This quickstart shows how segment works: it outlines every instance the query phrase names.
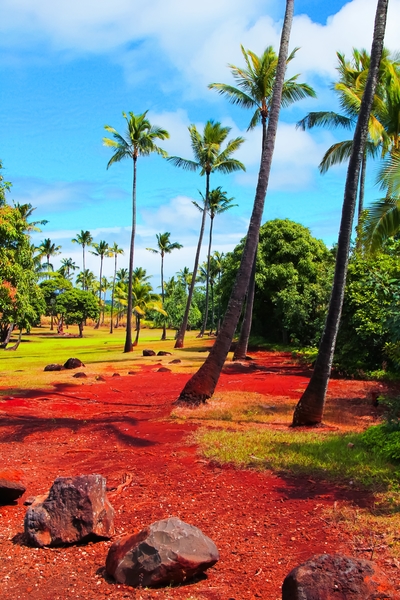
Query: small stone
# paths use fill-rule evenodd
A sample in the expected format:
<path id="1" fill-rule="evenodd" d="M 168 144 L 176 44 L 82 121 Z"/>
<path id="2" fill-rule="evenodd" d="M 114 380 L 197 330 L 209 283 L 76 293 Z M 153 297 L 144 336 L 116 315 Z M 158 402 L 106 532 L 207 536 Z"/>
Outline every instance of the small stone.
<path id="1" fill-rule="evenodd" d="M 48 365 L 47 364 L 44 368 L 44 371 L 59 371 L 64 370 L 64 366 L 60 364 L 53 363 Z"/>
<path id="2" fill-rule="evenodd" d="M 159 372 L 171 372 L 171 369 L 170 369 L 166 367 L 161 367 L 156 371 Z"/>
<path id="3" fill-rule="evenodd" d="M 165 356 L 172 355 L 172 353 L 171 352 L 163 351 L 159 351 L 157 354 L 157 356 Z"/>
<path id="4" fill-rule="evenodd" d="M 78 372 L 73 375 L 74 378 L 87 378 L 87 377 L 86 373 L 82 372 Z"/>
<path id="5" fill-rule="evenodd" d="M 103 382 L 107 380 L 101 375 L 98 375 L 94 378 L 98 381 L 102 381 Z"/>
<path id="6" fill-rule="evenodd" d="M 120 377 L 121 376 L 120 373 L 114 372 L 116 373 L 113 373 L 112 377 Z"/>
<path id="7" fill-rule="evenodd" d="M 134 375 L 137 373 L 134 371 L 128 371 L 128 374 L 130 375 Z"/>
<path id="8" fill-rule="evenodd" d="M 150 349 L 144 349 L 143 352 L 143 356 L 156 356 L 156 355 L 155 351 L 154 351 Z"/>
<path id="9" fill-rule="evenodd" d="M 14 502 L 25 493 L 26 487 L 21 483 L 21 479 L 22 473 L 19 471 L 8 469 L 10 470 L 6 470 L 0 471 L 0 504 L 9 504 Z"/>
<path id="10" fill-rule="evenodd" d="M 64 367 L 67 369 L 74 369 L 85 366 L 83 362 L 79 359 L 75 358 L 70 358 L 64 363 Z"/>
<path id="11" fill-rule="evenodd" d="M 178 364 L 182 362 L 181 359 L 176 358 L 178 359 L 173 359 L 173 360 L 168 363 L 170 364 Z"/>

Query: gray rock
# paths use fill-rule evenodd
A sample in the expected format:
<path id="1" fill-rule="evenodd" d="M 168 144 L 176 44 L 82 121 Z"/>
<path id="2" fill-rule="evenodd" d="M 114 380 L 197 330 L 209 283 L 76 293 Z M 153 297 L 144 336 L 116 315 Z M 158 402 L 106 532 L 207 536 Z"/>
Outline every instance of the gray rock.
<path id="1" fill-rule="evenodd" d="M 37 547 L 64 545 L 97 538 L 103 539 L 111 537 L 114 532 L 114 511 L 106 496 L 106 479 L 100 475 L 94 474 L 74 477 L 60 477 L 55 480 L 47 496 L 38 496 L 26 512 L 24 524 L 25 535 L 28 542 Z"/>
<path id="2" fill-rule="evenodd" d="M 219 560 L 219 553 L 214 543 L 197 528 L 184 522 L 177 518 L 173 517 L 153 523 L 137 534 L 125 537 L 111 546 L 106 561 L 106 572 L 119 582 L 136 587 L 156 587 L 177 584 L 200 574 L 213 565 Z"/>
<path id="3" fill-rule="evenodd" d="M 398 597 L 393 587 L 383 572 L 373 562 L 344 556 L 340 554 L 334 555 L 323 554 L 314 556 L 304 563 L 291 571 L 285 579 L 282 588 L 282 600 L 337 600 L 341 599 L 352 600 L 393 600 Z"/>

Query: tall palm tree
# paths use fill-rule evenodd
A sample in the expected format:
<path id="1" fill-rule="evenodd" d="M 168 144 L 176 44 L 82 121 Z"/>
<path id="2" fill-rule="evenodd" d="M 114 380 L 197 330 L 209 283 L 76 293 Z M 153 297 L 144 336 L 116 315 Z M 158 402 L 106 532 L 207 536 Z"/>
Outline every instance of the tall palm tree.
<path id="1" fill-rule="evenodd" d="M 113 334 L 113 324 L 114 302 L 115 289 L 117 274 L 117 263 L 118 255 L 124 254 L 124 250 L 118 246 L 118 244 L 114 242 L 113 246 L 110 247 L 110 251 L 114 257 L 114 271 L 112 283 L 112 294 L 111 303 L 110 326 L 110 333 Z"/>
<path id="2" fill-rule="evenodd" d="M 182 348 L 187 327 L 189 314 L 198 267 L 208 205 L 211 173 L 215 172 L 230 173 L 240 170 L 245 170 L 245 166 L 236 159 L 232 158 L 232 154 L 239 148 L 244 141 L 243 137 L 238 137 L 227 142 L 225 149 L 221 149 L 231 129 L 230 127 L 223 127 L 221 123 L 208 120 L 201 135 L 194 124 L 189 126 L 189 131 L 194 160 L 189 160 L 174 156 L 168 158 L 174 165 L 190 171 L 200 170 L 200 175 L 206 176 L 205 205 L 206 210 L 203 212 L 191 283 L 189 288 L 188 297 L 183 320 L 176 339 L 175 348 Z"/>
<path id="3" fill-rule="evenodd" d="M 26 221 L 26 231 L 29 232 L 33 231 L 38 232 L 42 232 L 38 225 L 45 226 L 48 222 L 47 220 L 29 221 L 28 220 L 32 215 L 36 208 L 29 203 L 23 204 L 17 203 L 19 202 L 14 202 L 14 207 L 18 210 L 20 214 L 22 219 Z"/>
<path id="4" fill-rule="evenodd" d="M 79 268 L 75 263 L 72 258 L 65 258 L 61 259 L 61 266 L 58 271 L 62 276 L 63 277 L 67 279 L 70 279 L 71 275 L 71 271 L 75 271 Z"/>
<path id="5" fill-rule="evenodd" d="M 85 271 L 81 271 L 77 276 L 76 283 L 81 285 L 83 290 L 88 291 L 94 292 L 96 288 L 96 282 L 97 284 L 96 278 L 93 272 L 89 269 L 85 269 Z"/>
<path id="6" fill-rule="evenodd" d="M 73 243 L 77 243 L 82 246 L 82 255 L 83 259 L 82 268 L 82 273 L 84 274 L 86 273 L 85 258 L 85 248 L 92 245 L 93 238 L 90 232 L 81 230 L 81 232 L 74 238 L 72 240 Z M 82 289 L 87 291 L 88 287 L 83 276 L 82 285 Z"/>
<path id="7" fill-rule="evenodd" d="M 40 245 L 36 249 L 39 253 L 40 257 L 46 257 L 47 261 L 47 272 L 48 272 L 47 276 L 49 279 L 49 274 L 50 270 L 53 270 L 53 266 L 50 262 L 50 257 L 52 257 L 60 254 L 61 246 L 57 246 L 52 242 L 50 238 L 46 238 L 45 240 L 41 241 Z"/>
<path id="8" fill-rule="evenodd" d="M 156 254 L 160 254 L 161 260 L 161 286 L 162 306 L 164 306 L 164 261 L 165 255 L 170 253 L 176 249 L 180 249 L 184 246 L 177 242 L 170 242 L 170 232 L 166 232 L 162 234 L 156 234 L 157 244 L 158 249 L 147 248 L 147 250 L 151 252 Z M 166 324 L 164 320 L 163 326 L 163 330 L 161 340 L 166 340 Z"/>
<path id="9" fill-rule="evenodd" d="M 218 336 L 206 360 L 202 366 L 187 383 L 179 397 L 178 402 L 196 404 L 203 402 L 213 394 L 229 349 L 239 318 L 245 295 L 249 285 L 250 273 L 254 260 L 258 243 L 259 232 L 271 166 L 282 96 L 288 50 L 291 25 L 293 18 L 294 0 L 286 0 L 286 8 L 281 37 L 280 47 L 268 123 L 268 127 L 265 142 L 262 149 L 262 157 L 254 205 L 240 265 L 232 291 L 223 323 Z"/>
<path id="10" fill-rule="evenodd" d="M 113 164 L 119 162 L 124 159 L 131 159 L 133 163 L 132 211 L 132 226 L 130 246 L 129 263 L 128 302 L 127 315 L 126 336 L 124 352 L 130 352 L 133 350 L 132 337 L 132 321 L 133 299 L 132 293 L 134 253 L 134 247 L 136 227 L 136 196 L 137 174 L 137 161 L 139 156 L 147 156 L 155 152 L 163 157 L 167 156 L 166 152 L 156 145 L 156 140 L 164 140 L 169 138 L 169 134 L 166 130 L 156 126 L 152 126 L 147 118 L 147 111 L 142 114 L 136 116 L 133 112 L 129 112 L 129 118 L 125 112 L 122 113 L 127 123 L 127 129 L 125 137 L 122 136 L 113 128 L 107 125 L 104 128 L 113 135 L 113 139 L 107 138 L 103 138 L 104 145 L 113 149 L 114 153 L 107 165 L 107 169 Z"/>
<path id="11" fill-rule="evenodd" d="M 261 153 L 265 143 L 268 119 L 270 115 L 274 84 L 278 62 L 278 57 L 272 46 L 268 46 L 261 57 L 241 46 L 245 67 L 241 68 L 234 65 L 229 65 L 232 74 L 237 86 L 221 83 L 211 83 L 208 88 L 215 89 L 232 103 L 247 109 L 254 111 L 248 129 L 254 129 L 261 121 L 262 129 Z M 235 353 L 234 359 L 244 359 L 246 356 L 252 318 L 255 283 L 255 265 L 252 266 L 244 318 L 240 338 Z M 298 82 L 298 74 L 284 81 L 282 91 L 281 106 L 286 107 L 306 97 L 316 97 L 315 92 L 312 87 L 305 83 Z M 286 64 L 293 60 L 299 48 L 295 48 L 287 58 Z"/>
<path id="12" fill-rule="evenodd" d="M 187 267 L 182 268 L 177 274 L 178 278 L 178 280 L 184 287 L 186 293 L 187 291 L 191 281 L 192 275 L 189 268 Z"/>
<path id="13" fill-rule="evenodd" d="M 111 257 L 112 253 L 109 246 L 107 242 L 102 240 L 98 243 L 92 243 L 92 245 L 95 249 L 94 251 L 90 251 L 90 253 L 96 256 L 100 257 L 100 264 L 99 285 L 99 305 L 101 305 L 102 299 L 102 280 L 103 262 L 105 257 Z M 98 320 L 95 326 L 96 329 L 99 328 L 100 324 L 101 317 L 100 314 Z"/>
<path id="14" fill-rule="evenodd" d="M 210 268 L 213 227 L 215 216 L 221 214 L 238 205 L 232 203 L 235 198 L 227 198 L 227 191 L 222 191 L 222 187 L 219 186 L 209 192 L 208 211 L 210 218 L 209 240 L 207 258 L 207 266 L 206 285 L 205 308 L 202 326 L 199 334 L 199 338 L 203 336 L 207 325 L 209 300 Z M 203 202 L 205 207 L 205 199 L 203 196 Z"/>
<path id="15" fill-rule="evenodd" d="M 100 296 L 103 292 L 104 295 L 100 302 L 101 314 L 101 322 L 102 326 L 104 324 L 105 316 L 106 299 L 107 291 L 111 289 L 112 288 L 112 284 L 110 280 L 109 280 L 104 276 L 103 276 L 100 281 Z M 100 322 L 100 317 L 99 320 Z"/>
<path id="16" fill-rule="evenodd" d="M 362 159 L 367 139 L 369 122 L 375 91 L 377 85 L 385 31 L 388 4 L 388 0 L 378 0 L 375 21 L 370 66 L 357 122 L 347 173 L 340 229 L 338 241 L 334 279 L 327 316 L 313 373 L 309 383 L 295 409 L 293 417 L 293 426 L 308 425 L 321 424 L 323 413 L 327 388 L 329 380 L 340 320 L 346 281 L 350 243 L 357 193 L 357 189 Z"/>

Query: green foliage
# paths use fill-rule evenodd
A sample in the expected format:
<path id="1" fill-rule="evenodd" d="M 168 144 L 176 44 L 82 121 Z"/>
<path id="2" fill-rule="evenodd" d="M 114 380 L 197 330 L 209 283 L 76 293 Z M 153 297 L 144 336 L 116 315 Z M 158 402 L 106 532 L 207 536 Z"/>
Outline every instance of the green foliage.
<path id="1" fill-rule="evenodd" d="M 29 328 L 36 323 L 45 309 L 43 298 L 37 283 L 37 275 L 34 270 L 32 251 L 29 241 L 29 237 L 25 234 L 26 222 L 21 216 L 20 210 L 3 204 L 0 208 L 0 340 L 4 339 L 8 327 L 13 324 L 20 328 Z"/>
<path id="2" fill-rule="evenodd" d="M 285 343 L 289 340 L 301 345 L 315 344 L 318 340 L 324 321 L 326 308 L 329 297 L 333 264 L 333 258 L 323 242 L 312 237 L 308 229 L 287 219 L 283 220 L 277 219 L 266 223 L 261 227 L 257 257 L 256 290 L 253 317 L 253 333 L 261 335 L 268 341 Z M 240 260 L 244 244 L 244 240 L 228 255 L 225 260 L 221 286 L 225 302 L 229 295 Z"/>
<path id="3" fill-rule="evenodd" d="M 187 299 L 187 294 L 184 286 L 182 283 L 174 281 L 174 285 L 170 285 L 166 284 L 166 294 L 164 302 L 164 308 L 168 316 L 167 321 L 169 327 L 178 330 L 182 322 L 185 310 Z M 202 315 L 197 305 L 196 299 L 197 293 L 195 293 L 190 309 L 189 314 L 188 325 L 191 329 L 200 327 L 202 319 Z M 163 314 L 153 312 L 151 315 L 155 326 L 160 327 L 166 318 L 161 315 Z"/>
<path id="4" fill-rule="evenodd" d="M 365 257 L 357 253 L 350 260 L 341 322 L 335 356 L 335 364 L 344 372 L 353 373 L 360 370 L 367 371 L 382 368 L 382 363 L 387 361 L 392 369 L 399 365 L 398 358 L 399 350 L 397 345 L 399 341 L 398 334 L 398 300 L 400 292 L 400 266 L 398 262 L 398 252 L 399 242 L 392 247 L 387 247 L 385 251 L 374 257 Z"/>
<path id="5" fill-rule="evenodd" d="M 51 274 L 50 278 L 40 283 L 39 286 L 41 290 L 46 307 L 46 312 L 43 314 L 49 315 L 54 314 L 55 305 L 58 295 L 67 290 L 72 289 L 72 283 L 57 273 L 53 273 L 55 274 Z"/>
<path id="6" fill-rule="evenodd" d="M 398 427 L 394 428 L 388 424 L 382 424 L 380 425 L 371 427 L 363 433 L 362 438 L 365 444 L 376 454 L 387 460 L 398 462 L 400 461 L 400 430 Z"/>
<path id="7" fill-rule="evenodd" d="M 97 320 L 100 311 L 97 298 L 90 292 L 77 289 L 70 289 L 58 295 L 56 302 L 56 312 L 63 315 L 64 319 L 67 324 L 77 324 L 81 327 L 83 322 L 87 319 Z"/>

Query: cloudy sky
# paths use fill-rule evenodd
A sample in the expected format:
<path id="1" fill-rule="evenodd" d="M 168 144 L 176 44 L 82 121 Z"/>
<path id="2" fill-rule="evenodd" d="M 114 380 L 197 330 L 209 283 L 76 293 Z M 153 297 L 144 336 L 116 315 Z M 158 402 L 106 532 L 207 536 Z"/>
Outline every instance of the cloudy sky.
<path id="1" fill-rule="evenodd" d="M 35 218 L 50 221 L 34 239 L 37 244 L 47 236 L 62 247 L 62 257 L 71 257 L 81 266 L 81 250 L 70 241 L 81 230 L 91 230 L 96 242 L 103 240 L 128 248 L 130 236 L 132 168 L 129 160 L 105 169 L 112 151 L 101 144 L 106 123 L 124 134 L 125 126 L 121 111 L 141 113 L 148 109 L 151 122 L 170 131 L 170 139 L 161 145 L 171 154 L 192 158 L 187 127 L 194 122 L 200 130 L 209 118 L 231 127 L 230 138 L 241 134 L 247 139 L 236 156 L 246 164 L 246 173 L 212 176 L 211 187 L 222 186 L 239 206 L 215 219 L 215 250 L 230 251 L 245 234 L 254 198 L 260 151 L 260 130 L 246 132 L 251 114 L 233 106 L 206 86 L 211 82 L 232 82 L 227 63 L 242 65 L 241 44 L 259 54 L 270 44 L 278 49 L 284 6 L 283 0 L 204 0 L 200 2 L 171 0 L 0 0 L 0 112 L 1 128 L 0 157 L 3 162 L 5 178 L 14 184 L 9 198 L 36 206 Z M 316 168 L 325 150 L 344 135 L 327 131 L 303 132 L 295 129 L 295 123 L 311 110 L 339 109 L 330 87 L 336 76 L 336 50 L 350 56 L 353 47 L 370 50 L 376 0 L 329 0 L 296 0 L 290 48 L 300 48 L 287 74 L 301 73 L 301 79 L 314 87 L 319 99 L 305 100 L 282 112 L 264 218 L 290 218 L 310 228 L 313 234 L 331 245 L 337 237 L 346 167 L 336 167 L 323 177 Z M 169 276 L 185 266 L 192 268 L 200 215 L 191 203 L 204 189 L 204 177 L 177 169 L 156 155 L 138 160 L 138 221 L 135 266 L 143 266 L 154 276 L 153 284 L 158 285 L 159 258 L 145 250 L 156 245 L 156 233 L 171 231 L 171 240 L 181 242 L 185 248 L 168 256 L 165 275 Z M 397 25 L 400 21 L 400 0 L 391 0 L 385 45 L 392 51 L 399 49 Z M 366 201 L 376 200 L 380 193 L 374 186 L 376 166 L 370 165 Z M 97 273 L 98 264 L 92 255 L 87 265 Z M 105 264 L 105 275 L 113 273 L 111 258 Z M 127 266 L 127 257 L 121 257 L 120 266 Z"/>

